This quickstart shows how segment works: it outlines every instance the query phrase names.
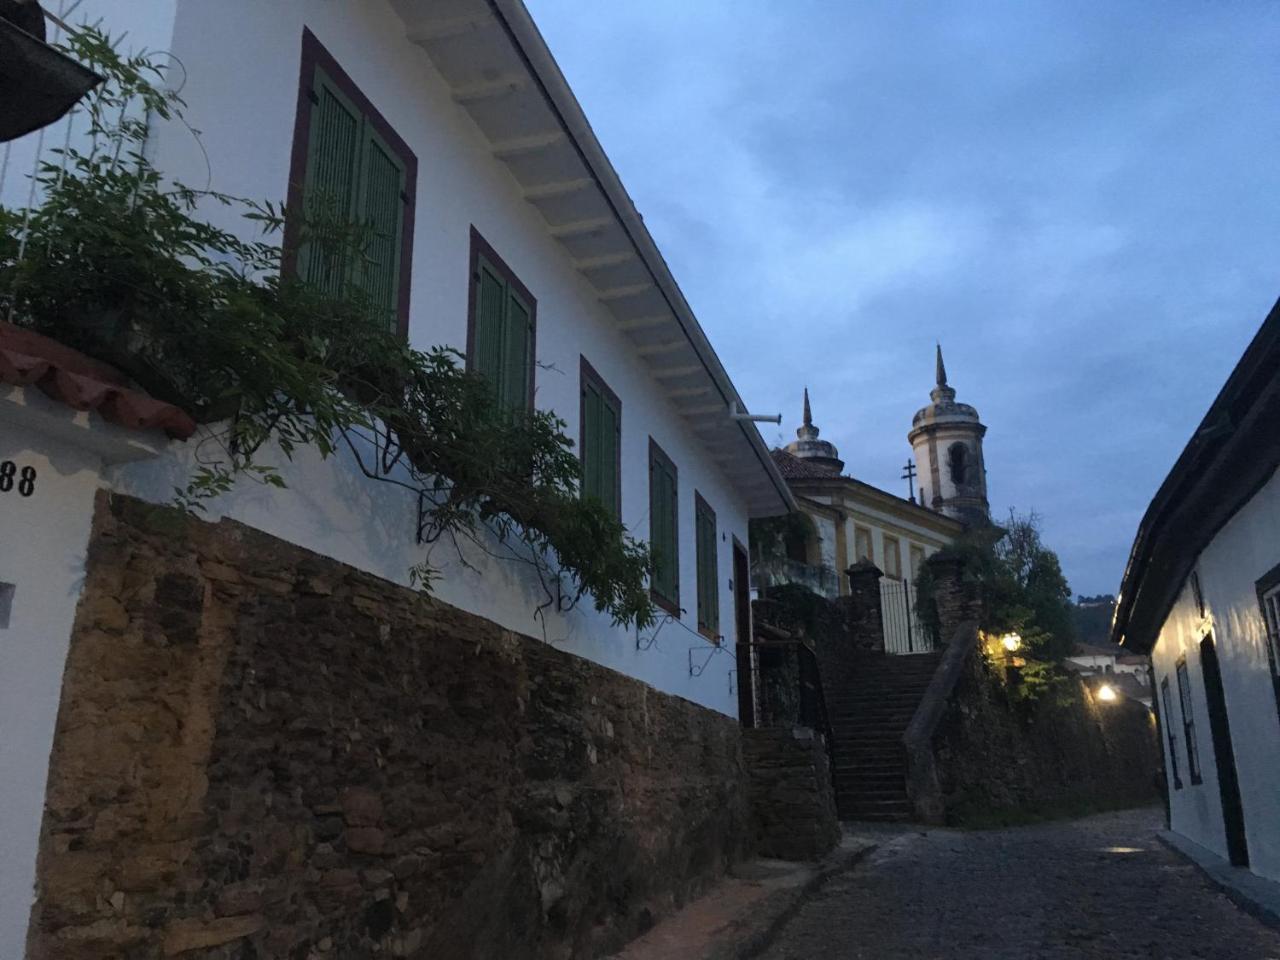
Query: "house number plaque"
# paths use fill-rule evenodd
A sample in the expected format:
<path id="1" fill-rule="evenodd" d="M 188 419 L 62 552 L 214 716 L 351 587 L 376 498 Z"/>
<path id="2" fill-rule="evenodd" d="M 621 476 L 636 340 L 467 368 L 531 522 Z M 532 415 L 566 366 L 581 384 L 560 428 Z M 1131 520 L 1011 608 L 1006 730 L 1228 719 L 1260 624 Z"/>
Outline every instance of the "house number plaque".
<path id="1" fill-rule="evenodd" d="M 0 461 L 0 493 L 9 493 L 15 490 L 23 497 L 30 497 L 34 493 L 37 477 L 37 470 L 31 466 L 25 466 L 19 467 L 15 462 L 8 460 Z"/>

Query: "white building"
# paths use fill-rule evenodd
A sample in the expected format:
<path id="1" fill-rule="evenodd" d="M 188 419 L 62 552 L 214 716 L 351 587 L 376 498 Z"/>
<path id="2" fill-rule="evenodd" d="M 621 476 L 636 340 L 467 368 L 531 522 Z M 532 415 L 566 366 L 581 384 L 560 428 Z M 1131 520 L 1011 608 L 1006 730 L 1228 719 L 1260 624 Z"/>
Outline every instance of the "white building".
<path id="1" fill-rule="evenodd" d="M 1172 830 L 1221 858 L 1271 880 L 1280 881 L 1280 683 L 1280 415 L 1280 305 L 1267 318 L 1155 496 L 1139 527 L 1117 604 L 1112 640 L 1152 659 L 1157 713 L 1161 728 Z"/>
<path id="2" fill-rule="evenodd" d="M 557 411 L 577 438 L 584 393 L 604 395 L 617 425 L 615 493 L 623 522 L 642 540 L 655 534 L 650 508 L 652 463 L 662 463 L 676 507 L 669 517 L 679 557 L 660 604 L 672 613 L 662 645 L 650 644 L 585 604 L 535 620 L 541 589 L 527 572 L 470 555 L 475 571 L 437 551 L 437 597 L 721 713 L 736 717 L 734 640 L 747 628 L 747 518 L 785 512 L 795 504 L 754 424 L 730 414 L 745 408 L 521 0 L 86 0 L 74 6 L 74 23 L 97 23 L 132 47 L 172 53 L 172 83 L 181 84 L 187 123 L 154 124 L 147 150 L 166 175 L 241 197 L 280 201 L 306 190 L 307 158 L 327 120 L 340 117 L 364 132 L 396 188 L 394 312 L 412 345 L 468 347 L 475 319 L 470 298 L 480 275 L 501 285 L 528 314 L 526 365 L 514 372 L 537 408 Z M 21 955 L 58 691 L 96 490 L 100 486 L 164 504 L 191 470 L 194 443 L 172 443 L 154 428 L 138 434 L 103 421 L 99 410 L 73 412 L 13 375 L 0 382 L 0 461 L 35 479 L 33 496 L 0 492 L 0 792 L 0 958 Z M 228 517 L 401 584 L 426 555 L 415 536 L 416 501 L 407 492 L 367 481 L 344 456 L 323 461 L 304 452 L 284 467 L 289 490 L 271 494 L 250 483 L 211 503 L 208 518 Z M 78 133 L 74 117 L 5 148 L 0 200 L 9 208 L 37 198 L 27 176 L 36 160 Z M 699 561 L 695 525 L 710 512 L 715 556 Z M 225 228 L 251 233 L 235 213 L 211 206 L 208 217 Z M 700 618 L 695 598 L 709 596 L 715 609 Z"/>

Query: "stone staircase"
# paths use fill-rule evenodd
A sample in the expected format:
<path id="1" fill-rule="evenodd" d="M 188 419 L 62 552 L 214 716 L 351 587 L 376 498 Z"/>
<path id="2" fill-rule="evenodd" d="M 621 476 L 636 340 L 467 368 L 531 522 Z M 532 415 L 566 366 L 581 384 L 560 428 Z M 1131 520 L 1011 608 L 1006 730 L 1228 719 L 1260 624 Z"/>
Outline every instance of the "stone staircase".
<path id="1" fill-rule="evenodd" d="M 903 821 L 912 819 L 913 811 L 906 792 L 907 761 L 902 738 L 941 660 L 941 653 L 894 656 L 881 653 L 860 653 L 847 676 L 834 690 L 826 684 L 827 711 L 832 734 L 832 751 L 838 812 L 841 820 L 882 821 Z"/>

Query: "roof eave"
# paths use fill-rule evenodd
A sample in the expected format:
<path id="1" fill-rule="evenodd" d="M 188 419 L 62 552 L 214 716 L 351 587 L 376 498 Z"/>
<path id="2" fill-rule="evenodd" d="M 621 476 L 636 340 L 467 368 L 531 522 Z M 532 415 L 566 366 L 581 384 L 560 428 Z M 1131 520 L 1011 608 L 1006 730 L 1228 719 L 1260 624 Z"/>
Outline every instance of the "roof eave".
<path id="1" fill-rule="evenodd" d="M 565 127 L 566 131 L 613 208 L 641 258 L 676 317 L 682 331 L 713 382 L 724 403 L 727 417 L 731 410 L 743 411 L 747 408 L 697 320 L 610 160 L 607 156 L 561 70 L 522 0 L 489 0 Z M 765 517 L 797 510 L 796 500 L 769 455 L 768 448 L 753 422 L 739 419 L 737 429 L 768 481 L 770 495 L 747 495 L 749 516 Z"/>

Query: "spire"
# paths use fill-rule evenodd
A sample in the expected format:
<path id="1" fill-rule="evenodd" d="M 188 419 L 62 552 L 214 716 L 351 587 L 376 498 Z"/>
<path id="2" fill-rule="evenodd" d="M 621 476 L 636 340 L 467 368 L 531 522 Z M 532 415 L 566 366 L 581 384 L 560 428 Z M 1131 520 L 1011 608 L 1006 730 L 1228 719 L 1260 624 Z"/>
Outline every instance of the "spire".
<path id="1" fill-rule="evenodd" d="M 820 432 L 813 422 L 809 393 L 806 386 L 804 390 L 803 419 L 802 426 L 796 430 L 797 440 L 785 446 L 785 450 L 793 456 L 834 475 L 838 475 L 843 470 L 844 464 L 839 458 L 837 449 L 828 441 L 819 439 Z"/>
<path id="2" fill-rule="evenodd" d="M 946 371 L 940 344 L 939 342 L 936 346 L 936 386 L 943 387 L 947 386 L 947 378 Z"/>

